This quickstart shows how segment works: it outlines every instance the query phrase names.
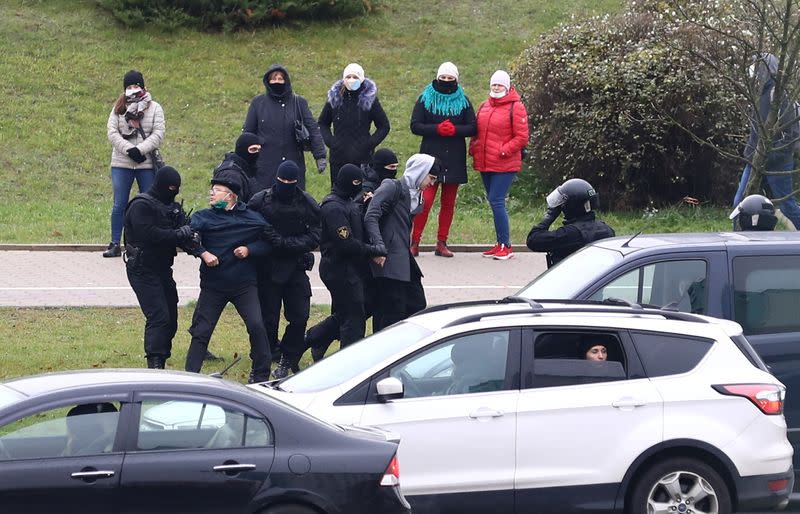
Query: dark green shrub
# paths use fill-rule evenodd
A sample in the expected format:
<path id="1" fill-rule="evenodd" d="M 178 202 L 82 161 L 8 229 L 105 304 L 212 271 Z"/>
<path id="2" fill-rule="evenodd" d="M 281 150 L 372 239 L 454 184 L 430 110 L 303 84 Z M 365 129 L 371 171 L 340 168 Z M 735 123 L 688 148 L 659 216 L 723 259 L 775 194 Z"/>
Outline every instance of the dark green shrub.
<path id="1" fill-rule="evenodd" d="M 720 148 L 733 155 L 739 155 L 747 124 L 735 106 L 736 96 L 727 82 L 677 49 L 685 44 L 697 44 L 690 31 L 666 30 L 666 21 L 630 8 L 627 13 L 616 17 L 595 18 L 583 23 L 563 27 L 543 36 L 512 64 L 512 75 L 528 109 L 531 130 L 530 163 L 545 184 L 554 186 L 571 177 L 586 178 L 596 187 L 606 208 L 635 208 L 676 203 L 686 195 L 719 205 L 729 205 L 742 166 L 736 161 L 723 158 L 716 149 L 698 142 L 680 126 L 687 128 L 700 138 L 711 140 Z"/>
<path id="2" fill-rule="evenodd" d="M 136 28 L 150 23 L 159 27 L 172 28 L 182 26 L 207 31 L 232 31 L 244 29 L 251 29 L 288 20 L 301 19 L 332 19 L 352 17 L 364 14 L 370 4 L 362 0 L 97 0 L 98 5 L 110 11 L 119 22 L 126 26 Z"/>

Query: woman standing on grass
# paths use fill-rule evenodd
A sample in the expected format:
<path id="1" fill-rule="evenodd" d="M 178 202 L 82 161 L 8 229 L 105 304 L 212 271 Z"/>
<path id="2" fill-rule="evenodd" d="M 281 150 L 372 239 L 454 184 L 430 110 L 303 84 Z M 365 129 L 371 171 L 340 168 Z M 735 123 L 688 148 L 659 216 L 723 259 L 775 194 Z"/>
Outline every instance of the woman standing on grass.
<path id="1" fill-rule="evenodd" d="M 522 149 L 527 145 L 529 134 L 527 120 L 527 111 L 515 89 L 511 87 L 509 73 L 499 69 L 491 76 L 489 98 L 480 105 L 477 114 L 477 134 L 470 142 L 469 152 L 473 159 L 473 166 L 481 175 L 493 216 L 496 234 L 496 243 L 493 248 L 483 253 L 483 256 L 501 260 L 510 259 L 513 255 L 510 239 L 509 219 L 506 207 L 506 196 L 512 183 L 522 166 Z"/>
<path id="2" fill-rule="evenodd" d="M 113 196 L 113 205 L 111 213 L 111 241 L 103 257 L 119 257 L 121 253 L 120 243 L 123 226 L 124 211 L 128 202 L 133 181 L 136 179 L 140 193 L 148 191 L 154 181 L 154 167 L 150 153 L 161 146 L 165 132 L 165 120 L 162 106 L 151 99 L 151 94 L 146 90 L 143 75 L 139 71 L 131 70 L 123 76 L 123 92 L 114 104 L 107 123 L 107 134 L 112 146 L 111 173 Z"/>
<path id="3" fill-rule="evenodd" d="M 412 255 L 417 256 L 422 235 L 433 202 L 440 185 L 442 190 L 435 256 L 454 257 L 446 244 L 454 214 L 457 195 L 459 185 L 467 183 L 466 160 L 466 147 L 465 138 L 476 135 L 476 122 L 474 110 L 458 81 L 460 75 L 457 68 L 452 62 L 446 62 L 439 66 L 436 78 L 423 91 L 414 107 L 410 124 L 411 132 L 422 137 L 420 153 L 433 155 L 440 164 L 440 173 L 435 184 L 424 191 L 423 196 L 424 203 L 422 211 L 414 217 L 411 244 Z"/>
<path id="4" fill-rule="evenodd" d="M 358 63 L 351 63 L 343 70 L 343 78 L 332 85 L 327 95 L 327 100 L 318 119 L 319 128 L 325 143 L 330 149 L 330 167 L 331 185 L 335 184 L 336 176 L 341 166 L 349 163 L 359 165 L 368 164 L 375 149 L 386 137 L 390 130 L 390 123 L 377 97 L 378 90 L 375 82 L 365 76 L 363 68 Z M 369 133 L 373 123 L 375 127 L 375 133 Z"/>

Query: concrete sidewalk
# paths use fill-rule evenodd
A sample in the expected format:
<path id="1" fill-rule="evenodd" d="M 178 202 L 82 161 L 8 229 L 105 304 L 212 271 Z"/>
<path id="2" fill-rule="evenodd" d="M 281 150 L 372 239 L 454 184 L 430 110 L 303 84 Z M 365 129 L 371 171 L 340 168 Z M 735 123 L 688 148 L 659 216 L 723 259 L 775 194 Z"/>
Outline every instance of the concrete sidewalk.
<path id="1" fill-rule="evenodd" d="M 0 250 L 0 273 L 4 278 L 0 291 L 0 306 L 9 307 L 108 306 L 138 306 L 136 299 L 127 281 L 124 264 L 121 258 L 103 258 L 100 253 L 103 248 L 92 245 L 71 245 L 68 249 L 51 250 Z M 508 261 L 498 261 L 481 257 L 480 251 L 463 251 L 465 247 L 453 247 L 457 255 L 450 259 L 434 256 L 430 247 L 423 247 L 418 262 L 425 276 L 423 281 L 429 305 L 479 299 L 498 298 L 512 294 L 547 268 L 544 255 L 521 251 Z M 177 256 L 174 268 L 174 275 L 182 305 L 197 298 L 199 291 L 199 260 L 182 253 Z M 312 302 L 316 304 L 330 304 L 330 296 L 318 276 L 319 253 L 316 266 L 310 274 L 313 294 Z"/>

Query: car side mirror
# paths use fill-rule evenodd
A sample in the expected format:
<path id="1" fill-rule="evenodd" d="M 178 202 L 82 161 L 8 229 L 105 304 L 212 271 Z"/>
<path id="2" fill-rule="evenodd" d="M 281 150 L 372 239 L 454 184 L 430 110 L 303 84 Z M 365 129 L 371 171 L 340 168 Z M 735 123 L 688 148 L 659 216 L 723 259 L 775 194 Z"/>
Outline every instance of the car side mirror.
<path id="1" fill-rule="evenodd" d="M 376 386 L 377 392 L 377 399 L 381 402 L 386 402 L 393 399 L 398 399 L 404 397 L 404 390 L 403 383 L 398 378 L 392 377 L 387 377 L 377 382 Z"/>

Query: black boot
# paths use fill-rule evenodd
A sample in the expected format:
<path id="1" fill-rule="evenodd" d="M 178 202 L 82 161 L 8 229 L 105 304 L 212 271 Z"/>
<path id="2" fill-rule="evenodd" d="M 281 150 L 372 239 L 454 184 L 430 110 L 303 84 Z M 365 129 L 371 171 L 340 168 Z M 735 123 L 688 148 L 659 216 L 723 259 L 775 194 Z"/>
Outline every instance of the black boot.
<path id="1" fill-rule="evenodd" d="M 165 359 L 159 355 L 147 356 L 147 367 L 150 369 L 165 369 Z"/>
<path id="2" fill-rule="evenodd" d="M 289 374 L 290 368 L 294 373 L 295 369 L 299 372 L 299 367 L 295 364 L 291 363 L 289 359 L 285 356 L 281 356 L 280 360 L 276 369 L 272 373 L 272 377 L 275 379 L 281 379 L 286 378 Z"/>
<path id="3" fill-rule="evenodd" d="M 121 249 L 119 243 L 111 242 L 108 246 L 106 251 L 103 252 L 103 257 L 121 257 Z"/>
<path id="4" fill-rule="evenodd" d="M 207 350 L 203 360 L 211 362 L 222 361 L 224 362 L 224 357 L 217 356 L 214 354 Z"/>
<path id="5" fill-rule="evenodd" d="M 248 380 L 248 384 L 252 384 L 257 383 L 269 381 L 269 370 L 267 368 L 266 375 L 251 369 Z"/>

